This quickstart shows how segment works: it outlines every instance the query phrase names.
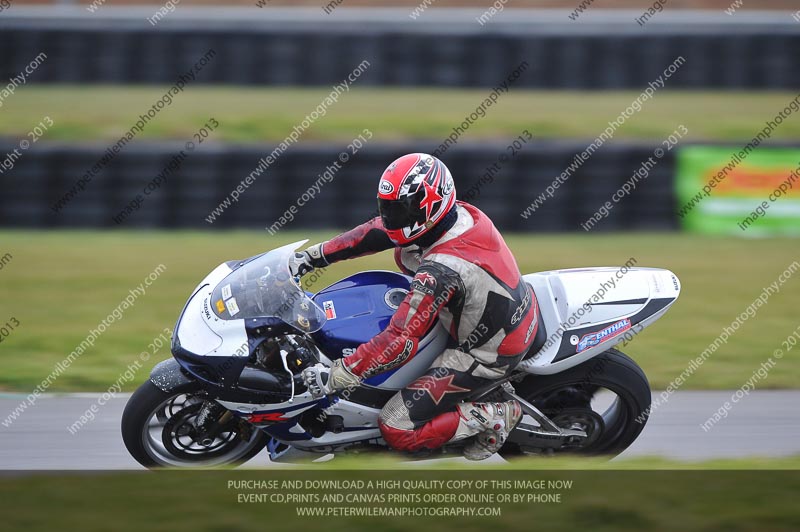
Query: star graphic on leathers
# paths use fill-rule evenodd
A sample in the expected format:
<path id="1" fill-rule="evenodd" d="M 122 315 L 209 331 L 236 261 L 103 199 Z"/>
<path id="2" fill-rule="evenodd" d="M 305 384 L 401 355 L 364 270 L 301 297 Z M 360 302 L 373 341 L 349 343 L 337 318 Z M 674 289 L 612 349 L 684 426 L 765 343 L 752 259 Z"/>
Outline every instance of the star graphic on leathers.
<path id="1" fill-rule="evenodd" d="M 436 283 L 435 277 L 429 273 L 424 271 L 416 275 L 416 281 L 417 279 L 420 283 L 422 286 L 429 285 L 432 287 L 435 287 Z"/>
<path id="2" fill-rule="evenodd" d="M 440 378 L 429 375 L 424 375 L 409 385 L 406 389 L 426 391 L 437 406 L 440 402 L 446 393 L 450 393 L 467 392 L 471 390 L 451 384 L 456 375 L 449 375 Z"/>

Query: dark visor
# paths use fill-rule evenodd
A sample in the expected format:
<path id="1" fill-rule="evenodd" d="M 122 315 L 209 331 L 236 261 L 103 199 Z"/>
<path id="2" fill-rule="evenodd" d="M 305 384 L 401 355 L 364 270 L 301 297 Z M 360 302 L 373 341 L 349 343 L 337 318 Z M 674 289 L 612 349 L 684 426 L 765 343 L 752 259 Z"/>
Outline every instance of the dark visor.
<path id="1" fill-rule="evenodd" d="M 378 205 L 379 211 L 384 227 L 388 230 L 397 230 L 406 227 L 411 227 L 418 215 L 418 210 L 412 207 L 411 201 L 407 200 L 390 200 L 378 198 Z"/>

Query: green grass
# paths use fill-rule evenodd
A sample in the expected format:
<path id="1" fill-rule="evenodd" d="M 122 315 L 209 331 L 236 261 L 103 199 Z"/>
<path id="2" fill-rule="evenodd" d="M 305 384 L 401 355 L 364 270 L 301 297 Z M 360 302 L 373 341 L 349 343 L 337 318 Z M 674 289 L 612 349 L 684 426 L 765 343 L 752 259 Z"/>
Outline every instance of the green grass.
<path id="1" fill-rule="evenodd" d="M 222 124 L 211 136 L 212 141 L 273 142 L 284 139 L 328 94 L 328 89 L 289 88 L 285 89 L 190 87 L 146 126 L 139 138 L 190 140 L 193 134 L 213 116 Z M 489 91 L 482 89 L 459 90 L 355 88 L 345 94 L 303 134 L 302 141 L 324 140 L 345 143 L 358 136 L 366 127 L 381 141 L 428 139 L 437 145 L 481 103 Z M 58 86 L 23 86 L 3 105 L 0 136 L 24 136 L 48 114 L 55 123 L 45 135 L 46 140 L 77 141 L 107 141 L 119 139 L 163 94 L 167 87 Z M 645 104 L 643 110 L 629 119 L 615 134 L 615 139 L 662 141 L 682 124 L 690 133 L 683 141 L 741 141 L 754 137 L 764 124 L 797 95 L 789 92 L 716 92 L 663 90 Z M 604 92 L 511 90 L 463 135 L 463 140 L 504 139 L 515 138 L 527 129 L 537 138 L 571 138 L 594 139 L 640 94 L 632 91 Z M 800 134 L 800 121 L 786 120 L 774 134 L 774 140 L 796 141 Z"/>
<path id="2" fill-rule="evenodd" d="M 273 237 L 257 232 L 50 232 L 0 231 L 0 256 L 9 253 L 14 257 L 0 271 L 1 325 L 14 316 L 21 324 L 0 345 L 4 370 L 0 375 L 0 390 L 28 392 L 51 372 L 55 364 L 64 359 L 158 264 L 165 264 L 166 271 L 119 321 L 50 386 L 50 391 L 99 391 L 107 389 L 165 327 L 172 327 L 185 301 L 198 282 L 220 262 L 248 256 L 305 237 L 317 242 L 332 234 L 283 232 Z M 639 265 L 672 269 L 684 283 L 681 298 L 668 314 L 624 349 L 642 365 L 655 388 L 663 388 L 760 294 L 793 260 L 800 260 L 796 241 L 781 239 L 748 240 L 668 234 L 507 236 L 523 272 L 582 266 L 618 265 L 635 256 Z M 738 389 L 798 325 L 797 303 L 800 297 L 800 274 L 796 275 L 723 346 L 683 385 L 683 389 Z M 382 254 L 333 265 L 312 289 L 317 290 L 355 271 L 374 268 L 394 268 L 390 253 Z M 800 366 L 791 352 L 758 384 L 758 388 L 796 388 L 800 382 Z M 126 387 L 129 391 L 145 379 L 150 363 Z M 170 357 L 166 349 L 156 354 L 151 362 Z"/>
<path id="3" fill-rule="evenodd" d="M 610 466 L 601 471 L 550 470 L 546 471 L 479 468 L 458 471 L 408 467 L 403 470 L 389 470 L 379 467 L 340 471 L 323 468 L 307 471 L 275 469 L 260 471 L 196 471 L 145 473 L 111 473 L 51 474 L 0 478 L 0 505 L 7 530 L 43 531 L 80 529 L 89 532 L 112 530 L 123 532 L 203 530 L 226 531 L 321 529 L 331 532 L 373 530 L 385 530 L 390 532 L 432 530 L 468 532 L 481 532 L 488 529 L 527 532 L 534 530 L 561 531 L 590 530 L 597 532 L 752 531 L 794 531 L 800 527 L 800 518 L 795 500 L 800 483 L 797 471 L 615 471 Z M 406 494 L 495 495 L 560 494 L 560 502 L 542 503 L 523 501 L 476 503 L 443 502 L 381 503 L 323 502 L 324 494 Z M 298 507 L 343 508 L 367 507 L 456 508 L 482 507 L 501 508 L 501 516 L 395 517 L 297 517 Z M 378 489 L 321 489 L 305 482 L 331 481 L 374 482 L 387 479 L 405 481 L 512 482 L 510 487 L 495 483 L 479 490 L 468 487 Z M 239 502 L 239 494 L 317 495 L 319 502 Z M 570 487 L 521 489 L 513 487 L 516 481 L 571 482 Z M 278 488 L 242 487 L 233 482 L 242 480 L 277 481 Z M 787 459 L 770 462 L 775 466 L 789 462 L 796 468 L 797 460 Z"/>

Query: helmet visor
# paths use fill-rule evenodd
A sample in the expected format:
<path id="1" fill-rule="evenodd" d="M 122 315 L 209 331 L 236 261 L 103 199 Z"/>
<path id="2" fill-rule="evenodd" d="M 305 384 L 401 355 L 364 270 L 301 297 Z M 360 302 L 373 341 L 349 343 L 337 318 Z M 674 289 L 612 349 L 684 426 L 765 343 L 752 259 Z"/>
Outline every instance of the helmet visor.
<path id="1" fill-rule="evenodd" d="M 405 200 L 391 200 L 378 198 L 378 207 L 382 222 L 384 226 L 387 230 L 397 230 L 406 227 L 411 227 L 414 223 L 418 213 L 413 207 L 411 201 Z"/>

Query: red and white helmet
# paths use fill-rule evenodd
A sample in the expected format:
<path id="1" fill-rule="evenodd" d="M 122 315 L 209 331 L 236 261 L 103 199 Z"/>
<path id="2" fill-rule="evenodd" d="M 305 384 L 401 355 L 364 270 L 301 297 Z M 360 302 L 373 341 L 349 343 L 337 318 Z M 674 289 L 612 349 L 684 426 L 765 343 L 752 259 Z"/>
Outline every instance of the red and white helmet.
<path id="1" fill-rule="evenodd" d="M 409 244 L 432 229 L 455 205 L 456 197 L 453 179 L 447 167 L 437 158 L 424 153 L 414 153 L 400 157 L 388 166 L 381 177 L 378 189 L 378 204 L 380 216 L 387 233 L 392 240 L 400 245 Z"/>

